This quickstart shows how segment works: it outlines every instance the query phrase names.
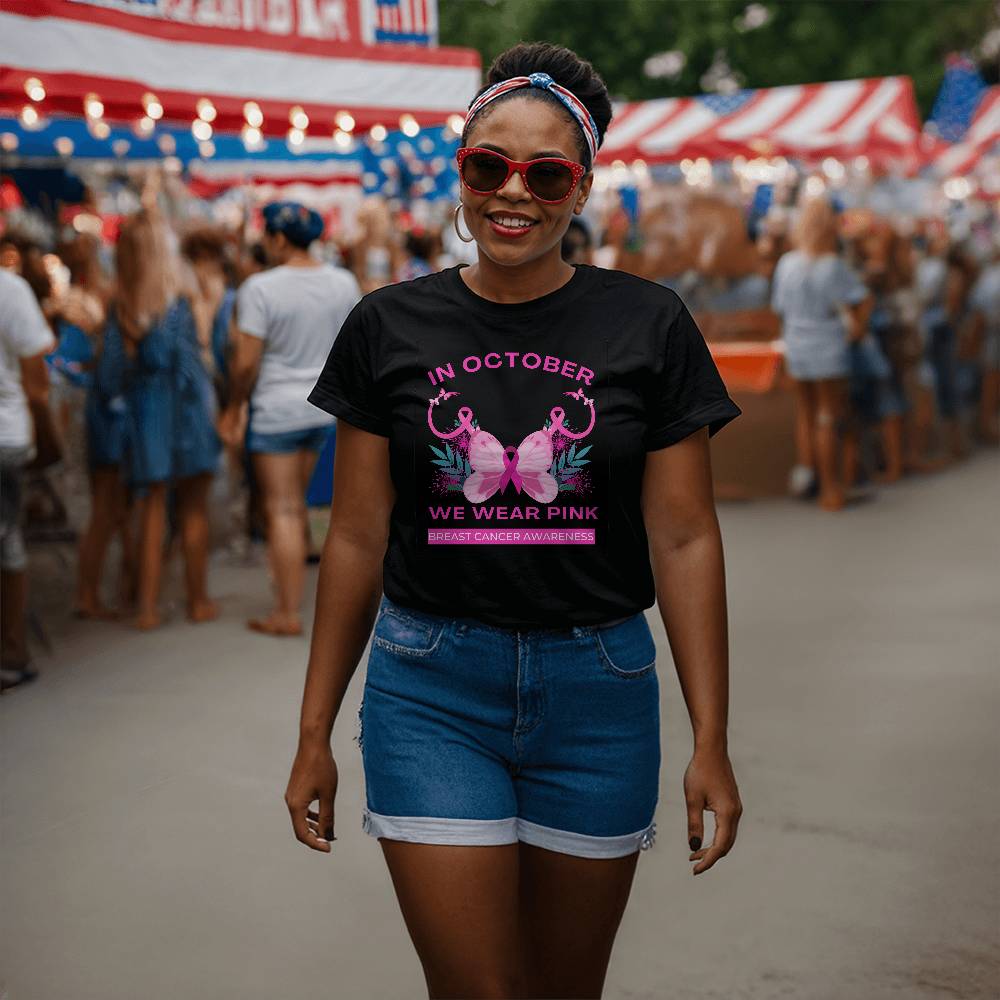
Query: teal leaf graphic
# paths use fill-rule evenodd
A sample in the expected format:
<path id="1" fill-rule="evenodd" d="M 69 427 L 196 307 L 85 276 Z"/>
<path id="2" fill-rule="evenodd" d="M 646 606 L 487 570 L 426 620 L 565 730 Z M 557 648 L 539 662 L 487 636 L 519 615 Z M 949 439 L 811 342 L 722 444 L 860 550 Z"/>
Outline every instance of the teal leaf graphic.
<path id="1" fill-rule="evenodd" d="M 569 450 L 568 460 L 571 464 L 576 454 L 576 446 L 575 441 L 571 446 Z"/>
<path id="2" fill-rule="evenodd" d="M 433 445 L 429 445 L 432 451 L 436 455 L 441 459 L 446 459 L 447 457 L 443 451 Z"/>
<path id="3" fill-rule="evenodd" d="M 583 458 L 587 453 L 591 449 L 592 445 L 588 445 L 580 450 L 576 453 L 576 458 Z"/>
<path id="4" fill-rule="evenodd" d="M 445 453 L 431 445 L 434 453 L 442 457 L 433 459 L 431 463 L 440 469 L 444 475 L 462 480 L 470 474 L 472 470 L 465 456 L 457 450 L 453 450 L 447 443 Z"/>

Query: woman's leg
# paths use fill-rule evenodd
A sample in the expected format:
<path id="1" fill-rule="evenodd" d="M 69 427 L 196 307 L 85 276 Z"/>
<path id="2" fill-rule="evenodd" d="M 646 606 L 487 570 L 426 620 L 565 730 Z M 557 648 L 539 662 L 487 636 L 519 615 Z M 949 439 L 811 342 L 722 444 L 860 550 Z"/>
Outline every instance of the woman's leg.
<path id="1" fill-rule="evenodd" d="M 305 500 L 311 480 L 319 455 L 319 451 L 307 450 L 298 451 L 301 494 L 303 498 L 303 521 L 305 550 L 307 558 L 318 555 L 318 549 L 314 552 L 307 507 L 305 505 Z"/>
<path id="2" fill-rule="evenodd" d="M 488 997 L 561 998 L 600 998 L 615 938 L 631 889 L 639 852 L 612 860 L 584 859 L 524 844 L 495 847 L 454 847 L 411 843 L 379 838 L 406 925 L 422 965 L 430 998 Z"/>
<path id="3" fill-rule="evenodd" d="M 520 843 L 520 937 L 524 976 L 524 996 L 536 998 L 600 998 L 614 942 L 632 887 L 639 851 L 620 858 L 604 859 L 581 858 Z"/>
<path id="4" fill-rule="evenodd" d="M 120 602 L 123 609 L 130 609 L 137 603 L 138 582 L 138 562 L 134 520 L 134 512 L 131 492 L 122 481 L 117 496 L 117 514 L 115 523 L 120 545 L 121 557 L 119 588 Z"/>
<path id="5" fill-rule="evenodd" d="M 813 381 L 795 381 L 796 399 L 796 417 L 795 438 L 798 466 L 815 469 L 816 465 L 814 434 L 815 393 Z"/>
<path id="6" fill-rule="evenodd" d="M 549 996 L 524 991 L 518 929 L 518 844 L 467 847 L 423 844 L 379 838 L 405 923 L 424 971 L 429 997 L 435 1000 L 450 998 L 508 998 Z"/>
<path id="7" fill-rule="evenodd" d="M 849 419 L 848 423 L 843 432 L 842 439 L 842 482 L 847 490 L 857 485 L 860 466 L 861 425 L 853 419 Z"/>
<path id="8" fill-rule="evenodd" d="M 913 471 L 924 472 L 938 471 L 947 464 L 947 460 L 941 457 L 932 459 L 930 455 L 931 439 L 936 410 L 934 388 L 922 385 L 915 392 L 913 423 L 913 433 L 911 441 L 910 458 L 908 464 Z"/>
<path id="9" fill-rule="evenodd" d="M 885 464 L 883 472 L 876 478 L 880 482 L 887 484 L 897 482 L 903 475 L 903 417 L 897 413 L 883 418 L 880 424 L 880 431 L 883 455 Z"/>
<path id="10" fill-rule="evenodd" d="M 123 490 L 119 469 L 114 466 L 101 466 L 91 470 L 91 504 L 88 524 L 80 542 L 78 561 L 78 576 L 75 612 L 79 617 L 107 619 L 116 617 L 117 613 L 101 603 L 100 589 L 107 547 L 121 516 L 121 494 Z"/>
<path id="11" fill-rule="evenodd" d="M 211 621 L 218 617 L 218 606 L 209 599 L 207 591 L 207 567 L 209 552 L 209 534 L 208 497 L 213 478 L 210 473 L 180 479 L 177 487 L 179 524 L 185 564 L 185 575 L 188 618 L 195 622 Z"/>
<path id="12" fill-rule="evenodd" d="M 846 411 L 847 379 L 823 379 L 816 382 L 815 446 L 820 482 L 819 506 L 825 510 L 840 510 L 845 504 L 845 491 L 838 462 L 838 441 L 839 429 L 844 419 Z"/>
<path id="13" fill-rule="evenodd" d="M 262 492 L 267 522 L 267 545 L 276 593 L 275 608 L 267 619 L 250 621 L 251 628 L 276 634 L 299 634 L 301 630 L 301 607 L 304 581 L 306 548 L 305 543 L 305 506 L 301 483 L 301 460 L 298 453 L 258 453 L 253 456 L 255 472 Z"/>
<path id="14" fill-rule="evenodd" d="M 165 483 L 155 483 L 146 487 L 146 495 L 139 500 L 140 521 L 138 553 L 138 605 L 136 626 L 143 630 L 155 628 L 161 623 L 158 606 L 163 559 L 163 549 L 166 526 L 166 509 L 167 491 Z"/>

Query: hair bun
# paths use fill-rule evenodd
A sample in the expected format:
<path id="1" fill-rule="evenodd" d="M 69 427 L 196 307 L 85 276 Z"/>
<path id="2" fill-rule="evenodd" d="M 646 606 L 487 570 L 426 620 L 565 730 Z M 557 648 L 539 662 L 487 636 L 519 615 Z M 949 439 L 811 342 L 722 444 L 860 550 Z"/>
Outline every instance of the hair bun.
<path id="1" fill-rule="evenodd" d="M 489 68 L 485 85 L 478 91 L 477 96 L 493 85 L 515 77 L 530 76 L 534 73 L 546 73 L 557 83 L 573 93 L 589 112 L 597 128 L 599 148 L 602 143 L 613 114 L 607 86 L 592 65 L 568 48 L 547 42 L 520 42 L 496 56 Z M 557 104 L 556 98 L 536 89 L 533 94 Z M 512 95 L 525 95 L 528 91 L 513 91 Z"/>

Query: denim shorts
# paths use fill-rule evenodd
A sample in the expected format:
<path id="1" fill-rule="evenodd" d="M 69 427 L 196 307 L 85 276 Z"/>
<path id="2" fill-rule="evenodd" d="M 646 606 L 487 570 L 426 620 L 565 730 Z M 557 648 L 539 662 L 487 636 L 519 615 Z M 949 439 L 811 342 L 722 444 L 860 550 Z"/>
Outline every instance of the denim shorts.
<path id="1" fill-rule="evenodd" d="M 474 620 L 441 617 L 401 607 L 384 598 L 374 629 L 359 717 L 358 741 L 363 757 L 366 793 L 362 828 L 373 837 L 433 844 L 483 846 L 523 842 L 579 857 L 614 858 L 652 846 L 661 761 L 659 695 L 655 644 L 643 613 L 604 626 L 517 630 L 490 626 Z"/>
<path id="2" fill-rule="evenodd" d="M 300 451 L 321 451 L 334 426 L 329 424 L 321 426 L 276 433 L 260 433 L 250 428 L 246 438 L 246 449 L 249 453 L 288 454 Z"/>

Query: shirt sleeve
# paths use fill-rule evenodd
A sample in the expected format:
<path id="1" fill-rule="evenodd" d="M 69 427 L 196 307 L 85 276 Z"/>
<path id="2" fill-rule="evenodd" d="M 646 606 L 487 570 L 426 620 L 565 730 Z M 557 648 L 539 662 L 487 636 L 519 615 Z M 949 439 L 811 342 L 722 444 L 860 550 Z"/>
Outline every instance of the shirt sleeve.
<path id="1" fill-rule="evenodd" d="M 360 429 L 385 437 L 391 436 L 388 409 L 378 382 L 377 341 L 367 320 L 367 303 L 362 298 L 354 306 L 342 324 L 317 382 L 308 397 L 310 403 Z"/>
<path id="2" fill-rule="evenodd" d="M 2 331 L 4 338 L 18 358 L 28 358 L 54 349 L 56 341 L 27 282 L 21 278 L 9 288 L 9 293 L 6 328 Z"/>
<path id="3" fill-rule="evenodd" d="M 239 289 L 236 306 L 237 324 L 239 330 L 249 335 L 262 340 L 266 339 L 267 327 L 266 305 L 261 285 L 251 277 Z"/>
<path id="4" fill-rule="evenodd" d="M 645 445 L 647 451 L 657 450 L 674 444 L 703 427 L 708 425 L 710 438 L 742 412 L 729 395 L 704 338 L 687 308 L 682 305 L 668 332 L 663 365 L 656 375 L 650 398 L 647 403 L 648 423 Z"/>

